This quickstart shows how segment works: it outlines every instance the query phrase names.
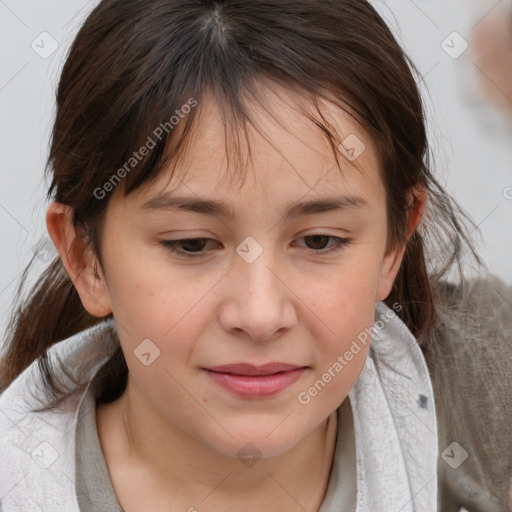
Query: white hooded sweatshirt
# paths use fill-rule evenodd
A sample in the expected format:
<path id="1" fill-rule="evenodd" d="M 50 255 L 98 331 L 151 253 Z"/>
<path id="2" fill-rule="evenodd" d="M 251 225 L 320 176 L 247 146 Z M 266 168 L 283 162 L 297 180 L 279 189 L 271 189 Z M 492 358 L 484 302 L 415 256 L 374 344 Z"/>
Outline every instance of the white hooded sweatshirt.
<path id="1" fill-rule="evenodd" d="M 362 371 L 349 393 L 355 435 L 357 476 L 356 512 L 433 512 L 437 510 L 437 478 L 438 444 L 436 415 L 431 381 L 423 355 L 413 335 L 392 309 L 378 302 L 369 354 Z M 41 376 L 35 361 L 0 395 L 0 500 L 3 512 L 80 512 L 75 487 L 77 418 L 80 406 L 88 390 L 69 397 L 58 409 L 46 412 L 32 412 L 32 408 L 40 407 L 45 401 Z M 104 328 L 116 325 L 110 319 L 52 346 L 49 350 L 50 361 L 62 360 L 69 371 L 85 370 L 86 382 L 90 382 L 103 364 L 107 362 L 112 350 L 105 341 Z M 340 511 L 335 492 L 321 507 L 321 512 Z M 370 339 L 362 332 L 349 349 L 355 355 Z M 325 384 L 343 370 L 343 364 L 334 365 L 322 378 Z M 329 485 L 339 481 L 339 467 L 333 465 Z"/>

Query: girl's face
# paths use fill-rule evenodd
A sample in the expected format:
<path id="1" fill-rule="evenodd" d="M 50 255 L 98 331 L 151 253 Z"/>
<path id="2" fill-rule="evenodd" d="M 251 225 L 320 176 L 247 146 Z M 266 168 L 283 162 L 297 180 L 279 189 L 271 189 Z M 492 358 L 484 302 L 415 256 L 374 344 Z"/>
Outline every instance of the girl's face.
<path id="1" fill-rule="evenodd" d="M 103 316 L 112 310 L 129 370 L 128 392 L 142 402 L 149 427 L 152 421 L 190 435 L 202 444 L 225 455 L 235 456 L 248 447 L 265 457 L 278 455 L 298 444 L 333 412 L 347 396 L 367 357 L 369 345 L 358 341 L 358 352 L 352 342 L 374 323 L 375 303 L 388 295 L 403 253 L 400 248 L 386 254 L 386 198 L 373 145 L 361 128 L 346 114 L 324 103 L 326 115 L 345 141 L 346 153 L 361 170 L 340 154 L 342 173 L 338 170 L 330 146 L 318 128 L 290 106 L 293 94 L 284 92 L 288 105 L 272 94 L 273 111 L 292 134 L 258 111 L 258 123 L 268 138 L 251 129 L 254 173 L 250 168 L 242 188 L 231 186 L 225 176 L 226 162 L 223 124 L 214 101 L 203 101 L 193 141 L 186 162 L 186 173 L 179 173 L 170 181 L 165 171 L 150 186 L 125 197 L 115 193 L 109 204 L 103 234 L 103 252 L 106 281 L 93 301 L 90 294 L 81 293 L 88 310 L 104 305 Z M 257 366 L 281 362 L 299 369 L 276 376 L 239 376 L 241 369 L 231 368 L 232 374 L 207 370 L 218 366 L 243 364 Z M 172 247 L 170 241 L 193 239 Z"/>

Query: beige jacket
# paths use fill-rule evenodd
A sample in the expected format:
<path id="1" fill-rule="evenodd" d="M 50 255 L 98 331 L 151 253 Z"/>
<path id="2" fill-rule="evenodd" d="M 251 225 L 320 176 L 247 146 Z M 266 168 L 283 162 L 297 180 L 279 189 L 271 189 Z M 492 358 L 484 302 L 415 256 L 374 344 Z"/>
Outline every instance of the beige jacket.
<path id="1" fill-rule="evenodd" d="M 463 288 L 445 284 L 441 290 L 440 323 L 429 343 L 436 343 L 439 351 L 424 348 L 427 363 L 432 378 L 438 421 L 439 447 L 439 512 L 456 512 L 461 505 L 470 512 L 512 512 L 512 288 L 493 276 L 472 281 Z"/>

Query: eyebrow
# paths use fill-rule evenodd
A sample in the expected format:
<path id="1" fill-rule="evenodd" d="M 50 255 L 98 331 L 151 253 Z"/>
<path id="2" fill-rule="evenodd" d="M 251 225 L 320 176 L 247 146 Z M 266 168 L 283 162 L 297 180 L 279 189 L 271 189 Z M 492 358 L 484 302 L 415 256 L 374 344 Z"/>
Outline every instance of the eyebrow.
<path id="1" fill-rule="evenodd" d="M 168 192 L 154 197 L 145 202 L 139 209 L 144 212 L 150 212 L 162 210 L 171 210 L 175 209 L 185 211 L 193 212 L 205 215 L 222 217 L 227 218 L 235 218 L 235 212 L 231 206 L 224 201 L 220 200 L 216 200 L 204 199 L 192 196 L 182 197 L 175 196 Z M 287 206 L 284 213 L 285 219 L 322 213 L 337 210 L 353 210 L 370 207 L 368 201 L 362 197 L 354 196 L 336 196 L 334 197 L 325 197 L 320 199 L 302 202 L 293 203 Z"/>

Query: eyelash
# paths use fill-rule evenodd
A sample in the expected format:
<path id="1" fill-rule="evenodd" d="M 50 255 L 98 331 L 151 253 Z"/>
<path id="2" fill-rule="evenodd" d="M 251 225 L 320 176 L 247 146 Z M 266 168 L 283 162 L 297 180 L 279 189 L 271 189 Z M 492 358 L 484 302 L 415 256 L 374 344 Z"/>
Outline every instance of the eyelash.
<path id="1" fill-rule="evenodd" d="M 203 252 L 199 252 L 183 251 L 179 249 L 179 245 L 183 243 L 198 240 L 213 240 L 208 238 L 188 238 L 190 239 L 168 240 L 164 240 L 161 242 L 163 246 L 171 252 L 176 253 L 185 257 L 195 258 L 203 256 L 207 253 Z M 335 240 L 335 244 L 330 248 L 326 250 L 317 250 L 309 249 L 313 253 L 323 255 L 334 252 L 339 251 L 350 244 L 352 240 L 347 238 L 343 238 L 322 234 L 315 234 L 311 235 L 307 235 L 300 238 L 319 237 L 326 237 Z"/>

